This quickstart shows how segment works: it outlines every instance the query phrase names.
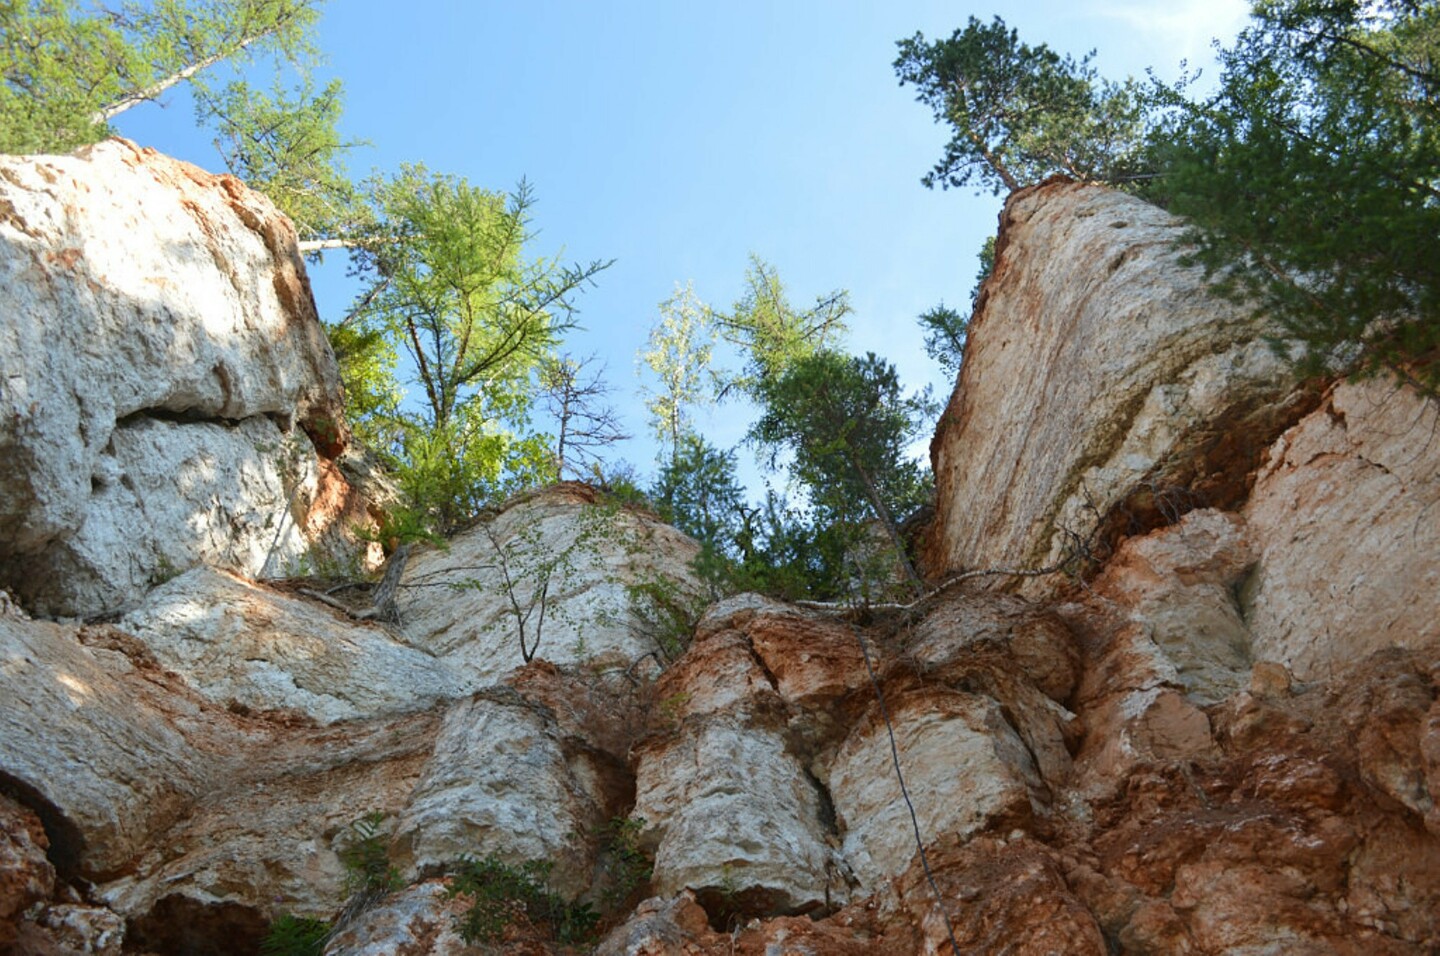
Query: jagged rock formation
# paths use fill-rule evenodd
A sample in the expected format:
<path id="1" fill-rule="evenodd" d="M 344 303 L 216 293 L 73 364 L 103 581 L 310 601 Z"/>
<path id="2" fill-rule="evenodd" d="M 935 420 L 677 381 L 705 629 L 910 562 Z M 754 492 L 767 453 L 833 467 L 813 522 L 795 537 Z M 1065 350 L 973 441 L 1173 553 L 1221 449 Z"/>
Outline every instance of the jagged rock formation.
<path id="1" fill-rule="evenodd" d="M 309 561 L 350 561 L 359 550 L 346 525 L 369 518 L 335 462 L 348 442 L 337 368 L 318 320 L 291 224 L 266 200 L 229 176 L 215 176 L 116 139 L 66 157 L 0 157 L 0 458 L 0 583 L 35 609 L 52 614 L 95 615 L 128 608 L 159 580 L 201 562 L 226 566 L 248 575 L 281 575 Z"/>
<path id="2" fill-rule="evenodd" d="M 1263 326 L 1244 309 L 1208 296 L 1201 269 L 1183 265 L 1176 244 L 1184 225 L 1156 207 L 1101 187 L 1057 181 L 1016 192 L 1004 207 L 993 273 L 984 285 L 971 326 L 961 378 L 931 446 L 940 514 L 926 558 L 934 574 L 994 567 L 1037 568 L 1056 563 L 1077 540 L 1099 546 L 1168 522 L 1195 506 L 1231 508 L 1244 501 L 1250 475 L 1275 437 L 1316 401 L 1312 393 L 1298 388 L 1262 338 Z M 1060 579 L 1024 582 L 1035 597 L 1052 592 Z"/>
<path id="3" fill-rule="evenodd" d="M 18 953 L 248 953 L 280 912 L 343 919 L 324 947 L 329 955 L 466 953 L 447 869 L 464 857 L 551 863 L 550 888 L 605 911 L 594 951 L 609 956 L 925 953 L 1095 953 L 1430 953 L 1440 948 L 1440 457 L 1434 405 L 1382 383 L 1296 386 L 1268 353 L 1245 314 L 1206 298 L 1198 277 L 1174 261 L 1175 222 L 1133 199 L 1092 187 L 1053 183 L 1013 195 L 959 385 L 934 446 L 941 496 L 926 551 L 931 574 L 1052 561 L 1076 538 L 1089 544 L 1082 575 L 966 580 L 909 607 L 850 612 L 735 595 L 706 610 L 683 652 L 632 612 L 637 586 L 667 575 L 681 594 L 702 594 L 685 568 L 696 546 L 644 514 L 613 508 L 584 486 L 564 485 L 515 500 L 442 548 L 415 553 L 401 581 L 398 623 L 358 619 L 293 587 L 259 582 L 222 533 L 208 545 L 168 542 L 165 523 L 132 544 L 145 568 L 172 552 L 201 565 L 161 583 L 81 566 L 85 526 L 119 520 L 89 491 L 41 492 L 43 468 L 6 464 L 3 521 L 21 557 L 58 573 L 19 593 L 32 610 L 124 609 L 107 623 L 39 620 L 0 598 L 0 947 Z M 123 431 L 276 429 L 331 393 L 324 373 L 235 425 L 200 420 L 225 403 L 198 398 L 172 415 L 113 413 L 114 380 L 49 383 L 34 350 L 19 368 L 26 387 L 74 396 L 68 418 L 5 418 L 0 441 L 22 465 L 58 448 L 88 478 Z M 156 186 L 162 204 L 225 196 L 190 267 L 304 284 L 284 242 L 240 268 L 257 228 L 234 210 L 264 208 L 245 191 L 120 144 L 91 153 Z M 3 190 L 52 191 L 51 208 L 122 207 L 99 178 L 74 199 L 82 159 L 11 161 Z M 363 814 L 403 887 L 352 898 L 343 856 Z M 536 915 L 509 910 L 504 952 L 567 953 Z M 254 376 L 317 361 L 305 334 L 256 354 Z M 229 347 L 231 326 L 198 321 L 175 361 Z M 156 513 L 194 507 L 184 482 L 164 482 L 137 498 Z M 42 232 L 36 203 L 0 209 L 6 238 Z M 218 483 L 216 513 L 237 514 L 249 486 Z M 52 298 L 100 296 L 44 272 Z M 639 851 L 654 860 L 648 879 L 623 866 Z M 333 451 L 307 439 L 317 468 Z"/>

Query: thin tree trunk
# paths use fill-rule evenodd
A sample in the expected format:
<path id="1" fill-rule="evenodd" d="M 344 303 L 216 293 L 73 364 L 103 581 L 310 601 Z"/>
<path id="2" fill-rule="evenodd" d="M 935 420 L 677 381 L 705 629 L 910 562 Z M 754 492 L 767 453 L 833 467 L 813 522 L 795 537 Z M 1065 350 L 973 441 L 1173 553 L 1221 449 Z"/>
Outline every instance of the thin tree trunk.
<path id="1" fill-rule="evenodd" d="M 193 63 L 149 86 L 126 95 L 117 101 L 102 108 L 90 117 L 93 124 L 107 123 L 116 116 L 143 102 L 151 101 L 173 87 L 188 80 L 201 71 L 244 50 L 251 45 L 277 32 L 279 24 L 255 35 L 243 38 L 232 48 Z"/>

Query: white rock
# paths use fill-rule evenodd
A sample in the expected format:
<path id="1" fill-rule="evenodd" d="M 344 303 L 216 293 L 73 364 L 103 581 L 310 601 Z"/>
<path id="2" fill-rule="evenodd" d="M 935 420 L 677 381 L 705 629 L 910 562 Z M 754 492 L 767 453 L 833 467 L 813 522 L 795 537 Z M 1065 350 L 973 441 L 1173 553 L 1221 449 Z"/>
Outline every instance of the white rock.
<path id="1" fill-rule="evenodd" d="M 1302 681 L 1321 677 L 1392 644 L 1415 649 L 1440 647 L 1440 437 L 1437 406 L 1408 390 L 1380 381 L 1338 386 L 1325 405 L 1283 435 L 1258 478 L 1244 513 L 1259 556 L 1258 567 L 1243 589 L 1242 599 L 1257 657 L 1282 662 Z"/>
<path id="2" fill-rule="evenodd" d="M 647 822 L 642 838 L 656 848 L 652 884 L 660 895 L 672 895 L 688 888 L 718 905 L 762 912 L 797 912 L 846 902 L 846 883 L 837 876 L 821 815 L 819 787 L 794 755 L 787 752 L 781 733 L 723 717 L 710 717 L 678 738 L 642 751 L 637 769 L 635 816 Z"/>
<path id="3" fill-rule="evenodd" d="M 308 509 L 317 497 L 313 442 L 332 457 L 346 441 L 338 372 L 316 314 L 291 225 L 266 199 L 240 185 L 117 139 L 62 157 L 0 157 L 0 437 L 0 579 L 41 612 L 96 615 L 131 605 L 155 576 L 214 560 L 254 575 L 300 558 L 312 537 Z M 303 449 L 290 476 L 279 475 L 286 436 Z M 283 528 L 298 520 L 303 534 Z"/>
<path id="4" fill-rule="evenodd" d="M 401 952 L 413 956 L 460 956 L 475 951 L 456 933 L 455 922 L 457 914 L 464 909 L 464 901 L 450 898 L 444 885 L 435 881 L 427 881 L 400 890 L 366 909 L 351 923 L 330 939 L 324 950 L 325 956 L 392 956 Z"/>
<path id="5" fill-rule="evenodd" d="M 447 713 L 435 741 L 434 753 L 397 823 L 394 860 L 410 875 L 441 870 L 465 857 L 482 858 L 492 854 L 512 866 L 533 860 L 553 862 L 552 887 L 569 899 L 589 888 L 592 878 L 591 835 L 611 817 L 613 802 L 581 749 L 567 746 L 552 716 L 510 689 L 495 689 L 454 705 Z"/>
<path id="6" fill-rule="evenodd" d="M 326 723 L 424 708 L 437 699 L 460 696 L 458 681 L 445 664 L 396 640 L 378 625 L 358 624 L 317 603 L 288 596 L 214 569 L 198 567 L 151 591 L 142 605 L 122 619 L 121 626 L 137 636 L 165 667 L 183 676 L 200 693 L 223 706 L 233 701 L 254 710 L 294 710 Z"/>
<path id="7" fill-rule="evenodd" d="M 941 690 L 919 692 L 889 703 L 901 767 L 924 842 L 967 837 L 986 827 L 1006 821 L 1026 822 L 1032 814 L 1031 793 L 1044 787 L 1022 741 L 1005 720 L 996 702 L 982 696 Z M 874 892 L 886 880 L 903 872 L 917 853 L 914 831 L 894 770 L 890 740 L 884 724 L 874 713 L 846 739 L 828 768 L 828 782 L 839 828 L 844 835 L 842 853 L 864 892 Z"/>
<path id="8" fill-rule="evenodd" d="M 0 618 L 0 622 L 0 768 L 9 779 L 18 780 L 54 810 L 51 856 L 66 870 L 75 870 L 95 879 L 120 869 L 185 812 L 226 763 L 220 752 L 196 747 L 176 726 L 176 719 L 193 713 L 195 707 L 172 687 L 156 686 L 140 677 L 123 653 L 81 646 L 72 627 Z"/>
<path id="9" fill-rule="evenodd" d="M 491 685 L 524 663 L 520 644 L 522 624 L 527 646 L 536 658 L 559 664 L 589 664 L 622 668 L 658 647 L 633 618 L 626 587 L 663 576 L 693 594 L 701 590 L 689 566 L 699 547 L 683 534 L 650 518 L 597 504 L 594 492 L 582 485 L 562 484 L 512 501 L 497 516 L 451 540 L 447 549 L 420 552 L 407 565 L 398 601 L 404 638 L 412 645 L 453 665 L 473 687 Z"/>

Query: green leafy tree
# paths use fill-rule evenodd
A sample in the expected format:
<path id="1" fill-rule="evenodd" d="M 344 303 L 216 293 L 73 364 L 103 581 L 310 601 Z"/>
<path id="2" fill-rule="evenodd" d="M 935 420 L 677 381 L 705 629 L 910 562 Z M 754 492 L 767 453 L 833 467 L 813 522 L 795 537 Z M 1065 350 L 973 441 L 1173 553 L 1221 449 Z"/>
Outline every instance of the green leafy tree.
<path id="1" fill-rule="evenodd" d="M 1252 23 L 1221 57 L 1220 89 L 1207 101 L 1181 110 L 1159 139 L 1164 172 L 1150 196 L 1193 221 L 1194 251 L 1216 278 L 1221 292 L 1251 304 L 1273 321 L 1282 349 L 1298 341 L 1302 371 L 1341 370 L 1362 375 L 1391 371 L 1434 397 L 1440 396 L 1440 4 L 1415 0 L 1263 0 L 1254 7 Z"/>
<path id="2" fill-rule="evenodd" d="M 268 93 L 243 80 L 234 80 L 218 91 L 197 90 L 196 107 L 198 122 L 216 126 L 216 145 L 228 170 L 271 199 L 294 223 L 303 252 L 311 253 L 356 245 L 373 236 L 372 210 L 344 167 L 343 156 L 361 143 L 344 140 L 337 131 L 343 107 L 343 87 L 337 80 L 316 91 L 313 80 L 306 75 L 297 86 L 287 90 L 277 81 L 275 93 Z"/>
<path id="3" fill-rule="evenodd" d="M 563 334 L 576 326 L 576 295 L 610 264 L 564 265 L 555 259 L 526 255 L 533 194 L 525 183 L 509 196 L 472 187 L 466 181 L 413 166 L 373 186 L 376 221 L 386 240 L 361 246 L 355 253 L 370 286 L 347 325 L 361 369 L 350 368 L 348 378 L 368 382 L 368 393 L 383 400 L 358 416 L 357 433 L 390 459 L 422 524 L 441 534 L 456 529 L 488 501 L 553 474 L 553 458 L 546 439 L 529 431 L 537 374 L 551 361 Z M 389 354 L 398 355 L 419 395 L 418 408 L 387 402 L 383 376 Z"/>
<path id="4" fill-rule="evenodd" d="M 936 120 L 954 129 L 941 159 L 921 181 L 928 187 L 975 186 L 998 194 L 1038 182 L 1056 172 L 1082 180 L 1122 181 L 1138 173 L 1144 164 L 1146 125 L 1145 97 L 1142 85 L 1132 80 L 1117 84 L 1098 79 L 1089 54 L 1077 62 L 1042 45 L 1028 46 L 998 16 L 988 25 L 972 17 L 964 29 L 956 30 L 949 39 L 930 42 L 920 33 L 898 42 L 899 55 L 893 64 L 901 83 L 917 87 L 917 99 L 933 110 Z"/>
<path id="5" fill-rule="evenodd" d="M 762 397 L 764 386 L 796 361 L 835 344 L 845 332 L 845 317 L 852 311 L 846 290 L 837 290 L 817 298 L 814 307 L 802 310 L 791 305 L 776 268 L 753 254 L 745 276 L 746 290 L 729 314 L 717 314 L 715 320 L 722 339 L 739 349 L 746 359 L 745 369 L 723 386 L 722 395 L 734 388 L 753 398 Z"/>
<path id="6" fill-rule="evenodd" d="M 71 0 L 0 0 L 0 151 L 14 153 L 64 151 L 105 138 L 115 117 L 185 82 L 200 83 L 206 70 L 224 61 L 239 63 L 266 52 L 299 64 L 311 54 L 310 39 L 319 14 L 320 0 L 156 0 L 83 6 Z"/>
<path id="7" fill-rule="evenodd" d="M 658 386 L 647 390 L 646 408 L 650 411 L 655 434 L 662 443 L 668 443 L 671 461 L 680 455 L 683 438 L 690 426 L 689 408 L 707 405 L 711 396 L 710 368 L 713 352 L 713 322 L 711 310 L 696 296 L 692 284 L 688 283 L 659 305 L 659 318 L 651 328 L 646 345 L 639 358 L 658 380 Z"/>
<path id="8" fill-rule="evenodd" d="M 854 546 L 863 549 L 866 519 L 876 519 L 910 585 L 918 591 L 922 586 L 899 535 L 898 517 L 925 502 L 929 493 L 922 469 L 906 454 L 906 447 L 930 409 L 924 399 L 904 396 L 893 366 L 871 353 L 859 358 L 824 350 L 798 360 L 765 386 L 762 416 L 752 429 L 753 438 L 772 451 L 772 464 L 780 450 L 793 455 L 792 473 L 805 484 L 815 505 L 852 530 Z"/>

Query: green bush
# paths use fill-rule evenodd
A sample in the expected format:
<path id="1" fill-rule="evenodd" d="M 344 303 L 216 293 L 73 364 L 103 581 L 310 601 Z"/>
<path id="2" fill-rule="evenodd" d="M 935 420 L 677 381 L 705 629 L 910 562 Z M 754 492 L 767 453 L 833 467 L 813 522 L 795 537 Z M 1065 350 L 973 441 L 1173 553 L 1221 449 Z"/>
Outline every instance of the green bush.
<path id="1" fill-rule="evenodd" d="M 331 930 L 330 924 L 324 921 L 287 914 L 282 914 L 271 923 L 260 949 L 262 956 L 320 956 Z"/>
<path id="2" fill-rule="evenodd" d="M 594 938 L 599 916 L 588 903 L 567 902 L 546 887 L 553 862 L 533 860 L 512 867 L 492 855 L 480 860 L 467 858 L 460 861 L 453 873 L 449 893 L 451 897 L 468 897 L 472 904 L 457 920 L 457 931 L 467 943 L 500 941 L 508 927 L 521 917 L 530 923 L 547 929 L 560 941 L 566 943 L 584 943 Z"/>

